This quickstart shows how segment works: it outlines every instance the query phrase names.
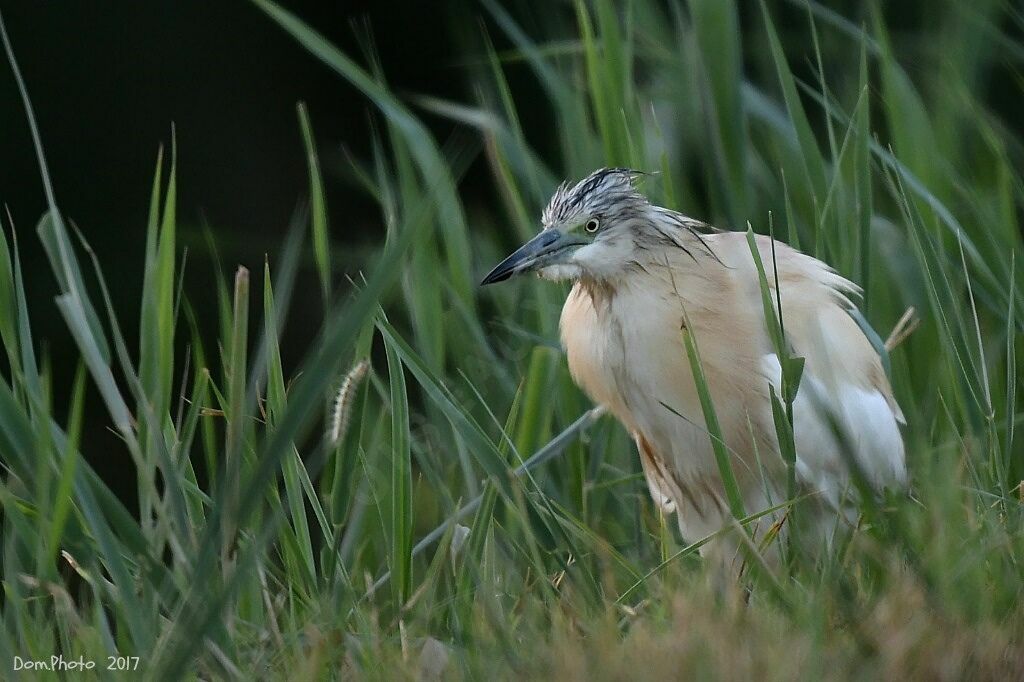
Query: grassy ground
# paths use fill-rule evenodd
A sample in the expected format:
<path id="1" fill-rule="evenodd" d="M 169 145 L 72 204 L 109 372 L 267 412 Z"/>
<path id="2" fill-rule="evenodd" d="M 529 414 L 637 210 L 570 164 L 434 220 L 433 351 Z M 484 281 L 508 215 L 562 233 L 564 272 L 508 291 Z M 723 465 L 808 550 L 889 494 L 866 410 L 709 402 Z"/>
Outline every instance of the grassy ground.
<path id="1" fill-rule="evenodd" d="M 268 260 L 224 278 L 216 296 L 190 297 L 176 236 L 174 150 L 157 161 L 146 253 L 116 256 L 145 258 L 139 346 L 129 348 L 107 299 L 100 259 L 62 216 L 42 168 L 51 207 L 36 230 L 47 248 L 68 333 L 83 358 L 67 405 L 53 406 L 54 387 L 32 326 L 13 233 L 6 223 L 0 248 L 0 337 L 7 358 L 0 386 L 0 436 L 3 586 L 0 662 L 6 679 L 16 658 L 45 661 L 55 654 L 96 661 L 95 678 L 129 675 L 105 670 L 109 655 L 139 656 L 139 670 L 154 678 L 489 677 L 633 678 L 995 678 L 1019 676 L 1024 664 L 1022 493 L 1024 437 L 1020 403 L 1024 281 L 1020 264 L 1023 142 L 980 93 L 1022 90 L 1024 15 L 1009 2 L 929 3 L 924 29 L 892 36 L 878 10 L 847 18 L 817 3 L 742 4 L 750 25 L 741 35 L 735 2 L 692 0 L 669 12 L 655 2 L 597 0 L 553 11 L 536 2 L 544 31 L 528 30 L 495 0 L 482 0 L 481 10 L 515 49 L 499 52 L 467 21 L 466 71 L 477 99 L 455 102 L 393 94 L 374 60 L 342 54 L 280 5 L 254 0 L 269 17 L 380 109 L 374 157 L 352 163 L 351 172 L 379 204 L 388 239 L 367 263 L 342 263 L 330 241 L 343 239 L 344 225 L 331 224 L 309 122 L 299 111 L 309 153 L 312 208 Z M 715 589 L 695 553 L 650 504 L 632 445 L 620 427 L 596 413 L 568 377 L 555 330 L 564 289 L 530 280 L 483 292 L 474 285 L 489 264 L 537 228 L 537 215 L 556 183 L 604 164 L 661 171 L 645 187 L 654 200 L 725 227 L 769 231 L 828 262 L 865 287 L 864 311 L 883 338 L 911 306 L 921 323 L 890 355 L 892 381 L 904 411 L 913 496 L 866 505 L 861 525 L 818 563 L 799 558 L 749 589 Z M 138 515 L 128 511 L 82 456 L 83 401 L 103 401 L 137 485 Z M 289 303 L 298 296 L 322 299 L 325 324 L 301 366 L 284 372 L 278 347 Z M 500 193 L 500 205 L 463 204 L 458 181 L 477 153 L 484 153 Z M 517 123 L 522 108 L 543 105 L 559 145 L 558 161 L 540 157 Z M 547 99 L 525 102 L 505 79 L 512 71 L 537 78 Z M 439 115 L 471 132 L 444 142 L 433 139 L 421 121 Z M 193 311 L 211 304 L 221 312 L 217 339 L 199 334 Z M 300 267 L 316 268 L 321 291 L 292 290 Z"/>

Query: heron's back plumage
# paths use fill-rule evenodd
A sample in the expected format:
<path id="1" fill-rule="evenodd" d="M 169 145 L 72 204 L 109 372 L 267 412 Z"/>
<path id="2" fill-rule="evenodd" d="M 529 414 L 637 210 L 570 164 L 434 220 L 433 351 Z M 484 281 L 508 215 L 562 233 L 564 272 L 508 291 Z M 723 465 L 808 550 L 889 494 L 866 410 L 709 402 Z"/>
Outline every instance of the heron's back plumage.
<path id="1" fill-rule="evenodd" d="M 780 459 L 769 399 L 769 384 L 779 387 L 781 370 L 765 326 L 757 272 L 744 234 L 728 232 L 696 236 L 677 226 L 679 243 L 658 239 L 637 245 L 636 258 L 618 279 L 598 283 L 580 279 L 568 297 L 561 318 L 562 339 L 574 379 L 594 400 L 607 406 L 635 437 L 653 497 L 667 511 L 677 511 L 684 536 L 693 541 L 719 529 L 726 516 L 724 494 L 681 335 L 684 317 L 699 346 L 704 370 L 748 514 L 778 503 L 783 498 L 784 464 Z M 876 351 L 847 311 L 858 288 L 821 262 L 779 243 L 760 236 L 756 241 L 773 291 L 777 278 L 787 339 L 796 354 L 806 358 L 804 377 L 794 408 L 797 471 L 803 484 L 821 493 L 832 508 L 840 508 L 850 481 L 847 456 L 852 454 L 877 488 L 905 484 L 904 449 L 897 423 L 903 419 Z M 671 226 L 664 225 L 655 235 L 670 234 Z"/>

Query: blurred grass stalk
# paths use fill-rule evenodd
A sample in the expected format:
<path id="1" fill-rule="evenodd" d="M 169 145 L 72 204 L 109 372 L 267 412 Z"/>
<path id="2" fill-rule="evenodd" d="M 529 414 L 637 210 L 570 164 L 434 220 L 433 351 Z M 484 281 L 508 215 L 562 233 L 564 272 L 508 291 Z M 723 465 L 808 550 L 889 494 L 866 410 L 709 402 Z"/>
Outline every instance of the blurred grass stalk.
<path id="1" fill-rule="evenodd" d="M 368 99 L 378 110 L 372 159 L 352 160 L 351 174 L 380 205 L 387 243 L 347 284 L 339 281 L 313 128 L 316 113 L 297 108 L 310 175 L 312 253 L 325 313 L 322 331 L 300 367 L 286 375 L 279 344 L 305 237 L 305 211 L 256 284 L 245 267 L 218 285 L 221 336 L 205 339 L 197 327 L 177 241 L 175 148 L 157 160 L 147 231 L 138 349 L 128 349 L 98 261 L 81 234 L 69 232 L 50 183 L 31 106 L 5 30 L 2 36 L 32 127 L 49 208 L 37 227 L 60 291 L 56 301 L 82 358 L 65 407 L 31 325 L 14 227 L 6 217 L 0 245 L 0 334 L 7 362 L 0 385 L 3 623 L 0 657 L 142 655 L 147 671 L 167 678 L 320 677 L 333 670 L 386 679 L 428 665 L 409 648 L 435 638 L 460 674 L 596 677 L 703 669 L 721 676 L 863 675 L 1012 673 L 1024 658 L 1021 418 L 1017 401 L 1024 294 L 1020 273 L 1023 140 L 977 96 L 979 81 L 1020 60 L 1022 15 L 999 2 L 939 4 L 919 52 L 940 67 L 917 82 L 907 76 L 877 4 L 864 18 L 849 19 L 816 2 L 760 3 L 751 35 L 740 33 L 739 8 L 730 0 L 693 0 L 681 5 L 576 0 L 572 22 L 538 2 L 546 32 L 533 36 L 497 0 L 481 0 L 487 23 L 512 49 L 500 52 L 472 20 L 460 25 L 475 102 L 405 99 L 391 91 L 371 50 L 364 68 L 279 4 L 253 0 L 267 16 Z M 877 329 L 888 330 L 912 304 L 924 323 L 889 359 L 903 410 L 915 496 L 872 506 L 868 524 L 845 530 L 817 563 L 794 551 L 777 583 L 755 583 L 749 608 L 738 615 L 707 590 L 694 552 L 707 538 L 676 539 L 649 503 L 632 445 L 610 419 L 595 423 L 555 351 L 560 291 L 526 282 L 479 296 L 473 273 L 535 227 L 533 220 L 557 180 L 613 163 L 662 172 L 645 187 L 654 199 L 719 224 L 767 232 L 771 213 L 788 239 L 863 285 L 866 312 Z M 101 399 L 124 449 L 112 456 L 135 473 L 139 508 L 130 510 L 92 469 L 82 437 L 84 402 Z M 544 92 L 559 153 L 556 163 L 531 146 L 519 117 L 527 102 L 511 86 L 509 71 L 531 72 Z M 456 184 L 481 148 L 499 191 L 500 205 L 468 225 Z M 791 403 L 799 384 L 799 358 L 790 358 L 775 422 L 792 461 Z M 440 116 L 473 132 L 441 145 L 419 117 Z M 768 510 L 734 510 L 740 524 L 808 503 L 791 485 L 789 499 Z M 783 312 L 766 296 L 765 311 L 781 354 L 786 353 Z M 345 380 L 344 429 L 323 421 Z M 250 289 L 262 292 L 262 324 L 249 325 Z M 779 11 L 806 17 L 781 35 L 774 22 Z M 697 370 L 700 339 L 686 339 Z"/>

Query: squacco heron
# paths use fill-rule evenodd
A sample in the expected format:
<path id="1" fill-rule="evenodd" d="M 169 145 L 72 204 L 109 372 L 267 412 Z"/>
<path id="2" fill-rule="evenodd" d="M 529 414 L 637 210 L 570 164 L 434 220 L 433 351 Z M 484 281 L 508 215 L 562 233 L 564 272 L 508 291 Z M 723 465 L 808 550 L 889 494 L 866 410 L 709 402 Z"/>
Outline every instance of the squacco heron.
<path id="1" fill-rule="evenodd" d="M 745 510 L 750 514 L 779 504 L 786 496 L 787 469 L 780 452 L 770 399 L 770 385 L 779 395 L 782 369 L 768 332 L 756 265 L 744 233 L 718 231 L 677 212 L 651 204 L 634 186 L 638 171 L 617 168 L 597 170 L 577 184 L 559 186 L 542 216 L 543 231 L 497 265 L 482 281 L 485 285 L 534 271 L 546 279 L 574 281 L 561 315 L 560 330 L 572 377 L 594 402 L 605 406 L 634 437 L 653 501 L 666 513 L 675 513 L 684 539 L 701 540 L 732 520 L 682 335 L 684 323 L 699 345 L 703 370 Z M 851 314 L 860 288 L 820 261 L 761 235 L 756 242 L 773 297 L 780 300 L 786 338 L 795 355 L 806 358 L 802 378 L 793 406 L 796 476 L 804 490 L 814 493 L 812 525 L 825 534 L 852 513 L 851 459 L 875 489 L 903 487 L 907 481 L 900 424 L 905 422 L 875 348 Z M 734 556 L 735 544 L 716 540 L 701 550 L 728 562 Z M 778 525 L 780 515 L 768 516 Z"/>

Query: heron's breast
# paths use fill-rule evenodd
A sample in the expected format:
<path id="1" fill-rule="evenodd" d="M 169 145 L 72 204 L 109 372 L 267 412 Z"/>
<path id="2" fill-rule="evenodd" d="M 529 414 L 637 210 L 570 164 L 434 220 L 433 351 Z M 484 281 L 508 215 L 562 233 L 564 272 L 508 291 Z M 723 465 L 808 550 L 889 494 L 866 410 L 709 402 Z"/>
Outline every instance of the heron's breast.
<path id="1" fill-rule="evenodd" d="M 623 351 L 621 323 L 607 310 L 598 310 L 589 294 L 577 284 L 571 292 L 563 308 L 560 324 L 562 344 L 566 351 L 570 372 L 574 380 L 595 402 L 605 405 L 620 419 L 628 421 L 621 392 L 617 384 L 626 363 Z"/>
<path id="2" fill-rule="evenodd" d="M 662 403 L 670 403 L 685 411 L 690 407 L 688 399 L 680 403 L 680 391 L 693 386 L 677 325 L 663 311 L 653 309 L 650 297 L 639 298 L 628 291 L 621 291 L 612 299 L 594 300 L 583 287 L 576 286 L 567 300 L 561 318 L 561 337 L 567 354 L 570 371 L 575 381 L 594 401 L 606 405 L 630 430 L 641 429 L 648 433 L 654 426 L 651 420 L 670 414 Z"/>
<path id="3" fill-rule="evenodd" d="M 573 378 L 594 401 L 605 405 L 630 430 L 642 433 L 680 475 L 695 476 L 715 471 L 715 464 L 700 399 L 683 342 L 682 317 L 679 300 L 636 287 L 620 290 L 612 301 L 595 301 L 577 286 L 566 301 L 561 320 L 561 334 Z M 703 369 L 728 446 L 740 454 L 749 450 L 750 416 L 748 408 L 765 391 L 754 369 L 761 341 L 759 334 L 736 321 L 741 315 L 725 296 L 727 289 L 716 297 L 711 292 L 701 300 L 686 301 L 692 333 L 699 341 Z M 759 413 L 753 417 L 755 430 L 760 431 Z"/>

